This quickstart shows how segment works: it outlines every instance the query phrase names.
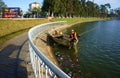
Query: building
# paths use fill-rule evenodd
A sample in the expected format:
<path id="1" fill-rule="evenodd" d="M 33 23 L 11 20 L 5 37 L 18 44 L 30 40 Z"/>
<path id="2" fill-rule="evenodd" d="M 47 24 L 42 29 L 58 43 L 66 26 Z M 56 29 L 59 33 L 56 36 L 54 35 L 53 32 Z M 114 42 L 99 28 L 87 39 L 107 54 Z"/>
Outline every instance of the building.
<path id="1" fill-rule="evenodd" d="M 36 2 L 31 3 L 29 5 L 29 9 L 32 10 L 35 8 L 40 8 L 40 3 Z"/>

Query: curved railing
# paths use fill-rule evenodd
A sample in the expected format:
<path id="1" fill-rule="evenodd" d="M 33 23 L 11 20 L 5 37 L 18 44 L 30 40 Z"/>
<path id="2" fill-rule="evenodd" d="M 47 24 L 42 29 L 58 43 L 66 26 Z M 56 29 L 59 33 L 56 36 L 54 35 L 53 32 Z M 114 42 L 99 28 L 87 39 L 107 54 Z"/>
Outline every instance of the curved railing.
<path id="1" fill-rule="evenodd" d="M 64 24 L 66 22 L 62 21 L 60 22 L 53 22 L 39 25 L 30 29 L 28 33 L 29 45 L 30 56 L 33 70 L 35 74 L 35 77 L 38 78 L 71 78 L 66 74 L 54 64 L 37 48 L 33 42 L 38 35 L 44 31 L 50 29 L 55 28 Z"/>

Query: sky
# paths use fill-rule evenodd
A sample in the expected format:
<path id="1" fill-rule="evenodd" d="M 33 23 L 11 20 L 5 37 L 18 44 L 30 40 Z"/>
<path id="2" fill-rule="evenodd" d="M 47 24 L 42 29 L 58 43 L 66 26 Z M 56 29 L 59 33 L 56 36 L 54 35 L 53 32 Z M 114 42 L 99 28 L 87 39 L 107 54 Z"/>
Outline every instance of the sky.
<path id="1" fill-rule="evenodd" d="M 43 3 L 43 0 L 3 0 L 8 7 L 20 7 L 23 11 L 24 12 L 28 11 L 29 7 L 29 4 L 33 2 L 37 2 L 41 4 Z"/>
<path id="2" fill-rule="evenodd" d="M 110 3 L 112 9 L 114 9 L 120 7 L 120 0 L 94 0 L 94 4 L 95 3 L 97 3 L 99 5 L 103 4 Z M 93 0 L 89 0 L 92 1 L 93 1 Z"/>
<path id="3" fill-rule="evenodd" d="M 42 6 L 43 0 L 3 0 L 8 7 L 20 7 L 24 12 L 28 11 L 29 7 L 29 4 L 33 2 L 39 2 Z M 94 4 L 95 3 L 97 3 L 99 5 L 103 4 L 110 3 L 112 9 L 114 9 L 120 7 L 120 0 L 94 0 Z M 89 0 L 92 1 L 93 1 L 93 0 Z"/>

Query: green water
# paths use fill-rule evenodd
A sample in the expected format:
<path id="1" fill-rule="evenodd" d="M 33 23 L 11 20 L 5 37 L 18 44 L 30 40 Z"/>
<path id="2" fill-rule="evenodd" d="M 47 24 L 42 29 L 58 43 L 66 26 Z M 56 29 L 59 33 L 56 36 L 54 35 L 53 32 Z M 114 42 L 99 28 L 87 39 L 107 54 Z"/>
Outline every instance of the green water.
<path id="1" fill-rule="evenodd" d="M 78 38 L 79 40 L 77 47 L 77 52 L 74 52 L 73 50 L 73 55 L 71 52 L 72 50 L 65 49 L 64 47 L 57 47 L 56 46 L 55 51 L 59 53 L 59 52 L 70 55 L 71 55 L 70 57 L 74 60 L 71 62 L 75 62 L 74 68 L 75 67 L 77 72 L 74 73 L 78 73 L 76 75 L 80 74 L 79 73 L 78 71 L 82 72 L 82 76 L 83 74 L 85 78 L 120 78 L 120 20 L 110 20 L 108 21 L 104 21 L 88 23 L 79 24 L 73 27 L 69 28 L 64 31 L 67 33 L 69 33 L 70 30 L 73 29 L 78 33 L 82 35 Z M 75 76 L 75 78 L 80 78 L 79 76 Z M 75 60 L 79 60 L 78 61 L 77 64 Z M 71 67 L 69 66 L 68 68 L 70 69 Z M 72 71 L 71 69 L 70 71 Z"/>

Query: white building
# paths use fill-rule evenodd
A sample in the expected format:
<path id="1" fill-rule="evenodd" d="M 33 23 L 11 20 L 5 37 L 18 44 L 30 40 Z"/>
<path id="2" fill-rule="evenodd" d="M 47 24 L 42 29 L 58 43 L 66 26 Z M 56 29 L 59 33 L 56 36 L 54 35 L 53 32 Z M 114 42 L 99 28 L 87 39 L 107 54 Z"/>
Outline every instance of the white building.
<path id="1" fill-rule="evenodd" d="M 30 3 L 29 6 L 30 10 L 33 10 L 35 8 L 40 8 L 40 3 L 36 2 L 32 2 L 34 3 Z"/>

